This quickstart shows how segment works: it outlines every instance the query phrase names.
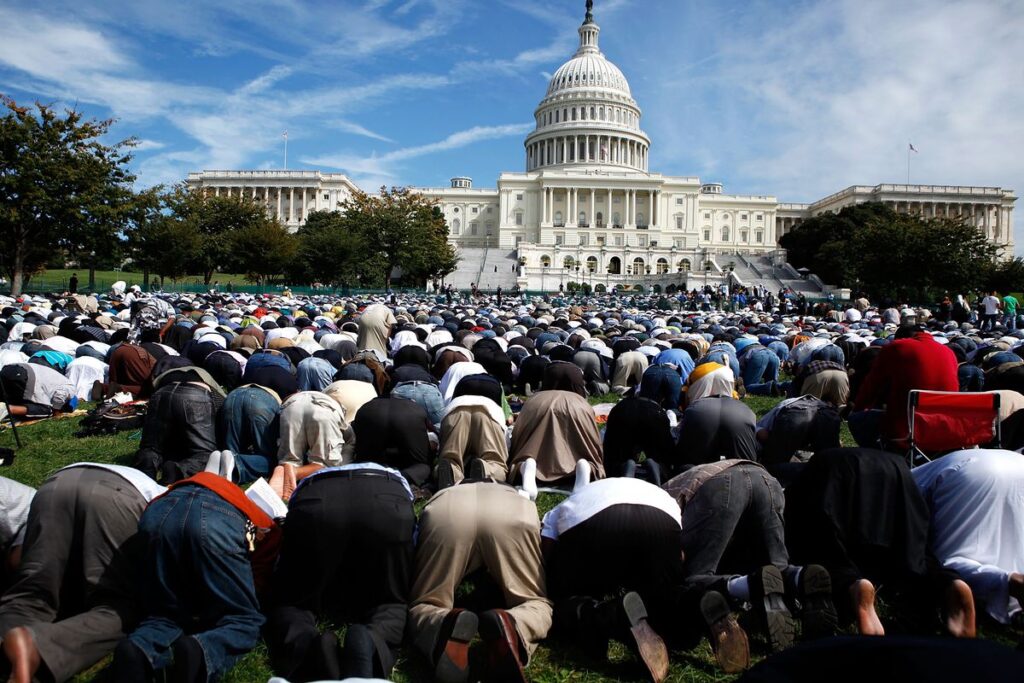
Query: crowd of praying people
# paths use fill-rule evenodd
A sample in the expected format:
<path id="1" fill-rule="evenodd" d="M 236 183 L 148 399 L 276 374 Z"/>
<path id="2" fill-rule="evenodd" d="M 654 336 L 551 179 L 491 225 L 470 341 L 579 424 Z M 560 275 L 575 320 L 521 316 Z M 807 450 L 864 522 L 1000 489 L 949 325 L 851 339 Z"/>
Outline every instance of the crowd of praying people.
<path id="1" fill-rule="evenodd" d="M 775 301 L 725 312 L 699 297 L 683 297 L 668 311 L 653 297 L 578 296 L 452 302 L 451 295 L 331 296 L 149 294 L 121 285 L 102 297 L 75 293 L 0 300 L 0 385 L 5 423 L 44 419 L 91 405 L 144 409 L 140 442 L 130 463 L 83 462 L 55 471 L 37 490 L 0 476 L 0 673 L 15 683 L 66 681 L 108 657 L 110 681 L 217 681 L 263 639 L 275 674 L 291 682 L 389 677 L 402 653 L 416 653 L 440 683 L 525 681 L 536 646 L 550 637 L 571 645 L 584 663 L 608 661 L 610 641 L 624 643 L 645 678 L 662 683 L 674 657 L 707 641 L 721 670 L 751 680 L 821 680 L 821 666 L 937 672 L 935 681 L 969 667 L 980 680 L 1015 680 L 1024 654 L 975 638 L 979 620 L 1024 627 L 1024 411 L 1024 331 L 993 318 L 983 328 L 918 309 L 875 309 L 864 296 L 817 316 L 790 315 Z M 921 462 L 906 456 L 910 391 L 999 392 L 1000 439 Z M 909 634 L 889 635 L 890 621 L 878 608 L 879 590 L 911 605 L 919 621 Z M 745 396 L 773 396 L 782 399 L 759 419 Z M 751 634 L 772 654 L 751 669 Z M 542 516 L 536 502 L 543 492 L 558 502 Z M 479 588 L 470 605 L 463 596 L 466 579 Z M 840 445 L 845 424 L 858 446 Z"/>

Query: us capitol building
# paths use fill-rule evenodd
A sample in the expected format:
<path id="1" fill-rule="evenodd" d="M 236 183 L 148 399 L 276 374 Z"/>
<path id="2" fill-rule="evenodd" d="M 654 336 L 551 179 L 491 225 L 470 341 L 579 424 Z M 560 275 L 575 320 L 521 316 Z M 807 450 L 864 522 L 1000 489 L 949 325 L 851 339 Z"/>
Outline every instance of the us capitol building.
<path id="1" fill-rule="evenodd" d="M 987 187 L 884 184 L 850 187 L 812 203 L 780 203 L 775 196 L 725 194 L 721 184 L 690 177 L 666 176 L 649 171 L 650 139 L 641 126 L 642 112 L 623 73 L 599 50 L 599 31 L 588 2 L 585 20 L 579 28 L 579 49 L 554 75 L 534 114 L 536 127 L 524 140 L 525 172 L 503 172 L 495 189 L 475 189 L 469 177 L 453 177 L 449 188 L 415 188 L 439 203 L 461 257 L 459 270 L 447 279 L 461 289 L 474 281 L 484 288 L 520 286 L 529 290 L 556 289 L 560 283 L 586 282 L 607 287 L 632 283 L 665 286 L 687 280 L 687 287 L 725 280 L 809 289 L 786 262 L 777 240 L 805 218 L 865 201 L 882 201 L 898 211 L 930 217 L 967 217 L 1009 256 L 1013 254 L 1012 212 L 1016 197 L 1011 190 Z M 188 174 L 187 185 L 221 194 L 249 196 L 265 202 L 269 211 L 294 230 L 302 225 L 309 210 L 334 210 L 358 188 L 343 174 L 300 171 L 206 171 Z"/>

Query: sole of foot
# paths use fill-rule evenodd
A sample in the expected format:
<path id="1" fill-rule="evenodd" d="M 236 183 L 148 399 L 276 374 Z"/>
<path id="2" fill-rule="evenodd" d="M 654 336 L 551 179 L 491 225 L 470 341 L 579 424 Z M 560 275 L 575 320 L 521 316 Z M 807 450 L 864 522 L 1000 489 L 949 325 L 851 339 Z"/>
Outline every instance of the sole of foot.
<path id="1" fill-rule="evenodd" d="M 859 579 L 850 588 L 850 595 L 856 618 L 858 631 L 861 635 L 876 636 L 884 636 L 885 632 L 876 610 L 875 605 L 876 592 L 872 583 L 865 579 Z"/>

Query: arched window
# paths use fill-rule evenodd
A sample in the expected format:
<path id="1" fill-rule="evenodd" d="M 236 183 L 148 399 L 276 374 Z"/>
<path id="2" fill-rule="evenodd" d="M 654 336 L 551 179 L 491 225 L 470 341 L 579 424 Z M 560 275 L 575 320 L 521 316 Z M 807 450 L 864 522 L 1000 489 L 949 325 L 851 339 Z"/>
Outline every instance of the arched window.
<path id="1" fill-rule="evenodd" d="M 644 271 L 644 261 L 641 257 L 637 257 L 633 259 L 632 270 L 633 274 L 642 274 Z"/>
<path id="2" fill-rule="evenodd" d="M 461 220 L 457 218 L 452 221 L 452 235 L 460 235 L 461 229 Z"/>
<path id="3" fill-rule="evenodd" d="M 740 240 L 745 243 L 749 241 L 749 234 L 747 230 L 741 230 L 740 233 Z"/>
<path id="4" fill-rule="evenodd" d="M 574 108 L 572 108 L 572 120 L 575 121 L 577 120 L 577 110 L 574 106 Z"/>
<path id="5" fill-rule="evenodd" d="M 689 259 L 681 259 L 677 264 L 678 269 L 682 272 L 686 272 L 690 271 L 691 267 L 691 263 Z"/>
<path id="6" fill-rule="evenodd" d="M 563 260 L 563 268 L 572 269 L 575 265 L 575 259 L 571 256 L 566 256 Z"/>
<path id="7" fill-rule="evenodd" d="M 608 267 L 608 272 L 611 274 L 621 274 L 621 260 L 617 257 L 613 257 L 609 260 Z"/>
<path id="8" fill-rule="evenodd" d="M 764 239 L 763 231 L 759 230 L 755 231 L 755 242 L 759 243 L 763 243 Z"/>
<path id="9" fill-rule="evenodd" d="M 556 109 L 555 116 L 555 123 L 558 123 L 559 121 L 559 113 Z"/>
<path id="10" fill-rule="evenodd" d="M 470 225 L 470 234 L 475 237 L 478 233 L 478 223 L 474 222 L 473 221 Z"/>
<path id="11" fill-rule="evenodd" d="M 723 226 L 721 229 L 721 241 L 730 241 L 730 230 L 728 226 Z"/>
<path id="12" fill-rule="evenodd" d="M 663 258 L 659 258 L 656 265 L 657 271 L 655 271 L 659 274 L 664 274 L 668 273 L 669 265 L 668 261 Z"/>
<path id="13" fill-rule="evenodd" d="M 563 121 L 567 121 L 568 120 L 567 115 L 567 109 L 565 108 L 563 108 L 562 113 L 562 119 Z"/>
<path id="14" fill-rule="evenodd" d="M 540 259 L 540 263 L 542 267 L 549 267 L 551 263 L 551 258 L 547 255 L 542 255 Z"/>
<path id="15" fill-rule="evenodd" d="M 595 115 L 596 109 L 593 105 L 590 108 L 590 117 L 592 120 L 595 119 Z"/>
<path id="16" fill-rule="evenodd" d="M 597 227 L 603 227 L 603 213 L 601 212 L 597 212 L 596 215 L 596 223 Z"/>
<path id="17" fill-rule="evenodd" d="M 587 257 L 586 264 L 587 270 L 591 273 L 595 272 L 597 268 L 598 262 L 597 258 L 593 256 Z"/>

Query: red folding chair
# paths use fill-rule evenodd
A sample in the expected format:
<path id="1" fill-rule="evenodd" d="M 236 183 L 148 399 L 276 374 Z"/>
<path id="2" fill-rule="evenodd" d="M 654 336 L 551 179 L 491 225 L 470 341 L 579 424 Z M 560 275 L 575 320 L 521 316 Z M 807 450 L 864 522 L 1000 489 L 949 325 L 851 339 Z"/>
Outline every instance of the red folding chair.
<path id="1" fill-rule="evenodd" d="M 999 415 L 1000 397 L 998 393 L 970 393 L 912 390 L 908 398 L 908 463 L 912 468 L 922 460 L 928 462 L 933 457 L 955 450 L 976 447 L 989 444 L 1000 445 L 1001 435 Z"/>

